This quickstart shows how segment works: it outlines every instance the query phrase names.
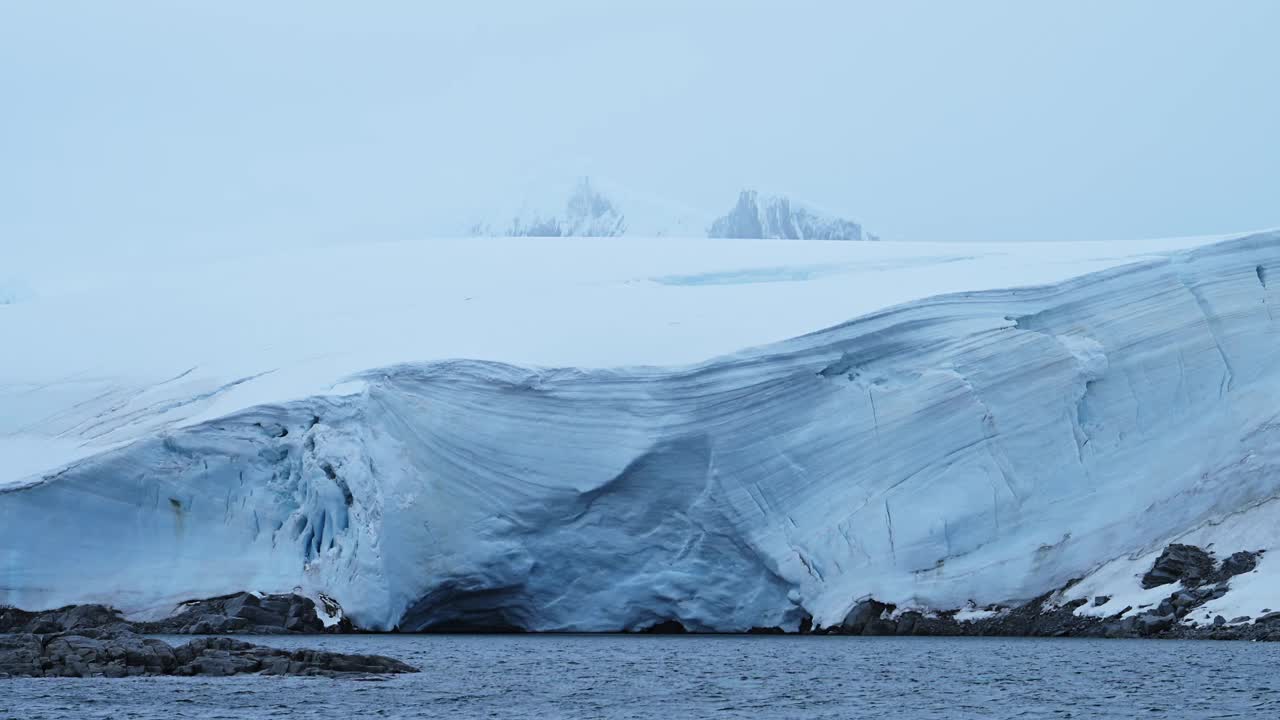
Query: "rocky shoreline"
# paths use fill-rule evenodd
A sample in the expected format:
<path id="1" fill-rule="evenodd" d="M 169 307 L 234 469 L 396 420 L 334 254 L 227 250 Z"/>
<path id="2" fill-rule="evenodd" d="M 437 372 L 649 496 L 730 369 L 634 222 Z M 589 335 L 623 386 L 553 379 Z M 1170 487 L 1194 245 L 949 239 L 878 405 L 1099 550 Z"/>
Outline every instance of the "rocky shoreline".
<path id="1" fill-rule="evenodd" d="M 174 615 L 160 620 L 128 622 L 116 610 L 100 605 L 84 605 L 39 612 L 0 607 L 0 676 L 36 676 L 231 675 L 240 674 L 340 676 L 355 673 L 404 673 L 418 670 L 399 661 L 381 656 L 346 655 L 308 650 L 285 651 L 224 637 L 204 637 L 176 647 L 145 635 L 265 635 L 363 632 L 344 617 L 338 603 L 320 595 L 321 605 L 302 595 L 241 593 L 183 603 Z M 994 606 L 935 612 L 904 608 L 870 598 L 859 601 L 838 625 L 817 628 L 806 619 L 797 634 L 879 636 L 1034 637 L 1129 638 L 1280 641 L 1280 613 L 1264 609 L 1258 617 L 1217 617 L 1203 624 L 1183 622 L 1194 610 L 1229 593 L 1233 577 L 1254 571 L 1263 552 L 1238 551 L 1219 563 L 1208 551 L 1192 545 L 1174 544 L 1167 546 L 1139 581 L 1144 591 L 1169 585 L 1171 592 L 1158 603 L 1125 608 L 1106 616 L 1076 614 L 1083 605 L 1104 606 L 1111 597 L 1064 599 L 1077 580 L 1016 607 Z M 466 625 L 427 632 L 519 632 L 515 629 Z M 640 631 L 652 633 L 685 633 L 687 629 L 673 619 Z M 780 628 L 752 628 L 751 634 L 791 634 Z"/>
<path id="2" fill-rule="evenodd" d="M 1192 545 L 1174 544 L 1167 546 L 1139 582 L 1145 590 L 1167 585 L 1175 587 L 1168 596 L 1150 606 L 1127 607 L 1106 617 L 1076 615 L 1077 609 L 1092 602 L 1097 607 L 1111 600 L 1105 596 L 1058 602 L 1077 581 L 1015 607 L 988 606 L 963 619 L 959 610 L 932 613 L 904 610 L 869 598 L 858 603 L 838 626 L 814 630 L 818 633 L 873 636 L 894 635 L 944 636 L 1131 638 L 1280 641 L 1280 612 L 1265 611 L 1257 618 L 1243 616 L 1228 619 L 1219 615 L 1206 625 L 1194 625 L 1181 622 L 1194 610 L 1229 593 L 1231 578 L 1255 570 L 1262 552 L 1236 552 L 1218 564 L 1208 551 Z"/>
<path id="3" fill-rule="evenodd" d="M 11 609 L 0 610 L 0 678 L 25 677 L 98 677 L 117 678 L 139 676 L 226 676 L 252 674 L 275 676 L 315 676 L 338 677 L 358 675 L 411 673 L 419 670 L 398 660 L 382 656 L 343 654 L 312 650 L 283 650 L 225 637 L 201 637 L 176 647 L 141 633 L 155 631 L 153 624 L 124 622 L 117 611 L 100 605 L 79 605 L 38 614 Z"/>

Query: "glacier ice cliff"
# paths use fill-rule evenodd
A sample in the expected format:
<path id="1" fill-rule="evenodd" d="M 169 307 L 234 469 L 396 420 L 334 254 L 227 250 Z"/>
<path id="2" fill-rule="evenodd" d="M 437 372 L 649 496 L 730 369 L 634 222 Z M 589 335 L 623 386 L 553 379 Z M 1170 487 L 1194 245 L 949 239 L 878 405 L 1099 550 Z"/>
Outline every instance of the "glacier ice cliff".
<path id="1" fill-rule="evenodd" d="M 833 625 L 863 597 L 916 607 L 949 608 L 1029 599 L 1123 557 L 1150 553 L 1191 528 L 1223 522 L 1280 494 L 1280 323 L 1277 318 L 1280 233 L 1262 233 L 1036 288 L 945 295 L 875 312 L 831 329 L 679 368 L 541 369 L 466 360 L 390 366 L 362 374 L 354 392 L 264 406 L 132 442 L 21 485 L 0 488 L 0 603 L 35 608 L 103 601 L 140 615 L 168 612 L 179 601 L 248 589 L 325 593 L 362 627 L 416 629 L 447 625 L 504 625 L 536 630 L 619 631 L 675 619 L 690 629 L 733 631 L 759 626 Z"/>

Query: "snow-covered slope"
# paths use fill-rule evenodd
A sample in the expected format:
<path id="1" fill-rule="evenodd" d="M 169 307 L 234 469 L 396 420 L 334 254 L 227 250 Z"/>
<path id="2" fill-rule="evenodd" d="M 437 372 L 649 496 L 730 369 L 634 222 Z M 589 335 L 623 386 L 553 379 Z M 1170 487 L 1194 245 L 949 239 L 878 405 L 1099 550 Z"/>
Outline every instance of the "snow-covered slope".
<path id="1" fill-rule="evenodd" d="M 1104 564 L 1272 498 L 1280 485 L 1280 328 L 1274 312 L 1280 236 L 1272 232 L 1175 253 L 1203 241 L 1055 246 L 972 246 L 786 242 L 746 244 L 733 268 L 719 252 L 681 241 L 665 257 L 650 244 L 629 262 L 572 240 L 540 248 L 545 268 L 561 268 L 569 251 L 587 277 L 572 287 L 523 256 L 506 256 L 497 277 L 459 280 L 467 245 L 317 252 L 326 274 L 294 255 L 291 275 L 270 263 L 227 265 L 225 303 L 191 316 L 211 288 L 170 276 L 161 285 L 189 288 L 142 307 L 157 285 L 97 307 L 33 272 L 31 301 L 0 308 L 0 327 L 31 355 L 3 358 L 6 455 L 28 445 L 42 449 L 24 464 L 33 472 L 79 456 L 69 467 L 10 482 L 0 493 L 0 602 L 35 608 L 100 599 L 137 612 L 163 611 L 179 600 L 247 589 L 326 592 L 361 625 L 419 627 L 459 620 L 546 629 L 613 630 L 675 619 L 692 628 L 731 630 L 798 623 L 805 612 L 830 625 L 865 595 L 902 605 L 950 607 L 1030 598 Z M 677 363 L 859 317 L 844 324 L 691 365 Z M 377 283 L 356 286 L 361 260 L 387 268 Z M 934 292 L 1030 283 L 1041 287 L 924 296 Z M 508 359 L 531 367 L 476 360 L 421 362 L 448 355 Z M 68 354 L 107 337 L 100 354 Z M 487 247 L 518 253 L 516 240 Z"/>
<path id="2" fill-rule="evenodd" d="M 603 244 L 591 239 L 470 239 L 321 246 L 299 241 L 266 249 L 217 245 L 165 255 L 8 256 L 11 286 L 24 288 L 14 304 L 0 306 L 0 338 L 23 351 L 0 354 L 0 485 L 177 426 L 227 415 L 245 408 L 326 393 L 345 377 L 381 365 L 462 357 L 547 367 L 602 367 L 687 364 L 828 327 L 870 311 L 940 293 L 1023 284 L 1042 284 L 1207 242 L 1203 239 L 1094 243 L 988 244 L 735 241 L 729 250 L 719 240 L 622 238 Z"/>
<path id="3" fill-rule="evenodd" d="M 752 190 L 743 190 L 737 203 L 730 212 L 712 222 L 707 235 L 714 238 L 751 238 L 829 240 L 853 240 L 878 239 L 871 235 L 865 235 L 859 223 L 822 212 L 792 201 L 785 196 L 762 195 Z"/>

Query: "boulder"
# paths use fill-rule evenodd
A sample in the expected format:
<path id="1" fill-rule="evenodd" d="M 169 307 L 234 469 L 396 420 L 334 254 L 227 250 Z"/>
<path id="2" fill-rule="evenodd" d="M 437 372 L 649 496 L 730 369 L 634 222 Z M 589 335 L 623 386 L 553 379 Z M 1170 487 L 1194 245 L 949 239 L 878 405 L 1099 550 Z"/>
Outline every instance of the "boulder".
<path id="1" fill-rule="evenodd" d="M 876 617 L 870 620 L 864 625 L 861 634 L 865 636 L 885 636 L 897 634 L 897 623 L 893 620 Z"/>
<path id="2" fill-rule="evenodd" d="M 106 606 L 95 604 L 72 606 L 41 612 L 30 612 L 8 607 L 0 611 L 0 633 L 50 634 L 81 629 L 96 628 L 124 622 L 119 612 Z"/>
<path id="3" fill-rule="evenodd" d="M 896 634 L 901 635 L 912 635 L 918 622 L 922 617 L 921 613 L 914 611 L 908 611 L 901 614 L 897 621 L 896 630 Z"/>
<path id="4" fill-rule="evenodd" d="M 1250 572 L 1257 567 L 1259 554 L 1253 552 L 1241 551 L 1231 554 L 1222 564 L 1216 575 L 1223 580 L 1245 573 Z"/>
<path id="5" fill-rule="evenodd" d="M 1142 578 L 1141 584 L 1145 590 L 1162 585 L 1181 581 L 1188 587 L 1196 587 L 1212 574 L 1214 564 L 1211 556 L 1205 551 L 1195 546 L 1182 544 L 1171 544 L 1164 549 L 1151 568 Z"/>
<path id="6" fill-rule="evenodd" d="M 1138 617 L 1129 617 L 1119 620 L 1108 622 L 1103 629 L 1103 635 L 1108 638 L 1129 637 L 1134 636 L 1138 631 Z"/>
<path id="7" fill-rule="evenodd" d="M 1175 616 L 1171 614 L 1164 615 L 1160 614 L 1145 614 L 1137 618 L 1136 625 L 1136 629 L 1138 633 L 1144 636 L 1155 635 L 1171 628 L 1176 620 Z"/>
<path id="8" fill-rule="evenodd" d="M 869 622 L 880 618 L 883 613 L 890 608 L 887 604 L 869 599 L 858 602 L 847 614 L 840 626 L 839 632 L 846 634 L 861 634 Z"/>

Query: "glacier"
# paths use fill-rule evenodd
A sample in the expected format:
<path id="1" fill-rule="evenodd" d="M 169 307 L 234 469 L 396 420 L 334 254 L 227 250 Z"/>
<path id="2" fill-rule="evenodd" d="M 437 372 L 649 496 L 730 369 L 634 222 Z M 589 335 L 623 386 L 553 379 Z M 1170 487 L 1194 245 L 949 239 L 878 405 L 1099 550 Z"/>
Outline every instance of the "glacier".
<path id="1" fill-rule="evenodd" d="M 1050 268 L 1042 285 L 914 297 L 829 327 L 688 364 L 553 367 L 478 359 L 371 364 L 362 356 L 324 392 L 286 391 L 217 404 L 273 378 L 271 366 L 169 403 L 163 389 L 193 381 L 194 374 L 146 387 L 148 413 L 107 408 L 108 436 L 71 452 L 54 443 L 29 466 L 49 469 L 0 484 L 0 604 L 40 608 L 106 601 L 140 616 L 162 614 L 181 601 L 248 589 L 326 594 L 358 625 L 370 629 L 497 626 L 546 631 L 631 631 L 673 619 L 693 631 L 837 624 L 860 599 L 871 597 L 904 607 L 955 608 L 1027 600 L 1083 576 L 1082 588 L 1098 592 L 1172 539 L 1201 532 L 1272 548 L 1280 535 L 1270 521 L 1280 489 L 1280 330 L 1276 317 L 1280 232 L 1143 253 L 1106 247 L 1105 269 L 1069 276 L 1089 263 Z M 8 393 L 10 438 L 30 438 L 41 410 Z M 829 259 L 820 265 L 829 299 L 849 290 L 849 276 Z M 683 285 L 657 275 L 659 288 L 706 291 L 707 271 Z M 935 255 L 936 264 L 964 267 L 967 255 Z M 78 425 L 50 436 L 68 443 L 87 432 Z M 809 305 L 817 319 L 853 307 Z M 1017 261 L 1007 277 L 1038 277 Z M 741 295 L 728 294 L 724 313 L 741 307 Z M 587 333 L 587 346 L 613 339 Z"/>

